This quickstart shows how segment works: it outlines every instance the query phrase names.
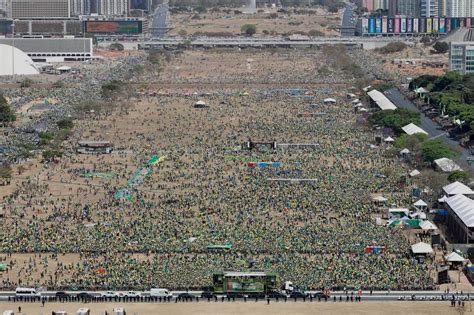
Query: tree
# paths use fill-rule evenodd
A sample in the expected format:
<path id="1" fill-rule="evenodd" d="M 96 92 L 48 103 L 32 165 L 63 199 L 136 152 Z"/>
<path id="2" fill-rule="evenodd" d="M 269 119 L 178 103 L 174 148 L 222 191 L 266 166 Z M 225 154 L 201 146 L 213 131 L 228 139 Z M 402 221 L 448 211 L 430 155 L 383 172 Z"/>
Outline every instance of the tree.
<path id="1" fill-rule="evenodd" d="M 470 179 L 470 177 L 468 173 L 464 171 L 460 170 L 456 170 L 456 171 L 451 172 L 448 177 L 448 180 L 451 182 L 459 181 L 464 183 L 468 183 Z"/>
<path id="2" fill-rule="evenodd" d="M 15 113 L 13 111 L 9 105 L 6 99 L 0 93 L 0 124 L 3 124 L 15 121 L 16 119 Z"/>
<path id="3" fill-rule="evenodd" d="M 112 43 L 111 45 L 110 43 L 109 49 L 113 51 L 122 51 L 124 50 L 124 46 L 120 43 Z"/>
<path id="4" fill-rule="evenodd" d="M 72 129 L 74 125 L 72 119 L 63 119 L 57 122 L 58 128 L 63 129 Z"/>
<path id="5" fill-rule="evenodd" d="M 29 79 L 30 78 L 26 78 L 21 81 L 20 86 L 22 88 L 26 88 L 30 87 L 33 83 L 33 80 Z"/>
<path id="6" fill-rule="evenodd" d="M 428 139 L 428 135 L 421 133 L 417 133 L 412 135 L 403 134 L 396 138 L 394 144 L 395 148 L 402 149 L 407 148 L 412 152 L 418 152 L 422 143 Z"/>
<path id="7" fill-rule="evenodd" d="M 246 24 L 241 27 L 241 32 L 246 34 L 247 36 L 251 36 L 255 34 L 257 29 L 256 30 L 256 25 L 252 24 Z"/>
<path id="8" fill-rule="evenodd" d="M 373 125 L 379 125 L 393 129 L 400 134 L 402 127 L 411 123 L 420 124 L 420 114 L 416 112 L 400 108 L 395 109 L 397 110 L 389 111 L 379 111 L 373 114 L 369 118 L 369 122 Z"/>
<path id="9" fill-rule="evenodd" d="M 433 49 L 439 54 L 443 54 L 447 52 L 448 52 L 449 48 L 449 44 L 445 42 L 442 42 L 438 41 L 433 45 Z"/>
<path id="10" fill-rule="evenodd" d="M 421 144 L 421 150 L 423 157 L 425 161 L 432 162 L 437 159 L 445 157 L 447 158 L 455 156 L 456 152 L 452 150 L 445 144 L 439 139 L 433 140 L 428 140 Z"/>

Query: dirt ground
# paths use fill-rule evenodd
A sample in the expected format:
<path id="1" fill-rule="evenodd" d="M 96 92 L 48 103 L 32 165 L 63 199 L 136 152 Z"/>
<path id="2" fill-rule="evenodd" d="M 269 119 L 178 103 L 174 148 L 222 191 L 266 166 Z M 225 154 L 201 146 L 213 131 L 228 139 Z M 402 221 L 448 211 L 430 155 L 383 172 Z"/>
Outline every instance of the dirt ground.
<path id="1" fill-rule="evenodd" d="M 176 14 L 171 15 L 171 23 L 174 28 L 170 31 L 169 35 L 177 35 L 184 30 L 188 36 L 198 32 L 207 32 L 212 33 L 216 32 L 229 33 L 236 35 L 241 33 L 240 29 L 243 24 L 255 24 L 257 28 L 257 35 L 262 34 L 264 30 L 276 34 L 285 34 L 301 32 L 307 32 L 311 30 L 317 30 L 323 32 L 325 36 L 338 36 L 338 32 L 327 27 L 334 25 L 339 25 L 342 12 L 331 14 L 323 9 L 317 9 L 313 15 L 302 15 L 293 14 L 290 16 L 276 12 L 277 9 L 265 9 L 265 12 L 250 15 L 248 14 L 240 14 L 236 15 L 232 12 L 228 14 L 224 12 L 210 13 L 206 13 L 199 15 L 201 19 L 193 19 L 194 13 Z M 278 13 L 278 18 L 270 18 L 271 13 Z"/>
<path id="2" fill-rule="evenodd" d="M 110 315 L 114 307 L 123 307 L 128 314 L 145 315 L 160 314 L 173 315 L 196 314 L 217 314 L 221 315 L 234 314 L 263 314 L 282 315 L 291 314 L 295 315 L 318 314 L 362 314 L 366 315 L 377 314 L 395 315 L 400 314 L 462 314 L 459 309 L 450 307 L 449 302 L 380 302 L 346 303 L 335 304 L 330 302 L 326 303 L 305 303 L 301 302 L 295 303 L 271 302 L 269 306 L 264 302 L 250 302 L 246 303 L 242 302 L 228 303 L 188 302 L 190 303 L 170 304 L 128 303 L 129 304 L 109 303 L 91 304 L 69 303 L 47 303 L 44 308 L 38 303 L 34 304 L 24 303 L 0 303 L 0 311 L 9 310 L 17 311 L 20 304 L 23 315 L 49 314 L 53 311 L 63 310 L 73 315 L 80 307 L 88 307 L 91 311 L 91 315 L 102 315 L 107 311 Z M 465 311 L 470 312 L 468 304 Z"/>

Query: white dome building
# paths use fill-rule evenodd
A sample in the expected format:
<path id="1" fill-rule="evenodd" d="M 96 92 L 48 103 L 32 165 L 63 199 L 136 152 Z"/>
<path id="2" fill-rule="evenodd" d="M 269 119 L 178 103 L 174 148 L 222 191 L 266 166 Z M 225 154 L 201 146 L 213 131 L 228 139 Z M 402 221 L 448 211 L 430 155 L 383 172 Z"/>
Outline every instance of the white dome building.
<path id="1" fill-rule="evenodd" d="M 15 75 L 30 75 L 39 74 L 39 71 L 32 60 L 27 54 L 20 50 L 9 45 L 0 44 L 0 76 L 13 75 L 13 69 Z M 14 67 L 12 66 L 14 61 Z"/>

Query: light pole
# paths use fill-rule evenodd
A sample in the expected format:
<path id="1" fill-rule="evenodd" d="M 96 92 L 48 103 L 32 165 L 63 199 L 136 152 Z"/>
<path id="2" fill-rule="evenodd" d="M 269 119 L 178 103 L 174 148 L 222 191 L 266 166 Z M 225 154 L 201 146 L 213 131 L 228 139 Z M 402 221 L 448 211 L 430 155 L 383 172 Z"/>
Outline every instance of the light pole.
<path id="1" fill-rule="evenodd" d="M 12 29 L 12 77 L 14 82 L 15 80 L 15 62 L 14 58 L 15 52 L 14 54 L 15 44 L 15 31 L 14 33 L 15 25 L 13 20 L 11 25 Z"/>

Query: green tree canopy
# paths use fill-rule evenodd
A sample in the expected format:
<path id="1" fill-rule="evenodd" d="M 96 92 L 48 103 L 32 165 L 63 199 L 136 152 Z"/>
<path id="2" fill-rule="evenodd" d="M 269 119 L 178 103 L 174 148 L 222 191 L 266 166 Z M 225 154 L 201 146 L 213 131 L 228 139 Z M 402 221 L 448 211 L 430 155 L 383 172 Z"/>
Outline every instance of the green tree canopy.
<path id="1" fill-rule="evenodd" d="M 445 42 L 442 42 L 438 41 L 433 45 L 433 49 L 439 54 L 443 54 L 447 52 L 448 52 L 449 48 L 449 44 Z"/>
<path id="2" fill-rule="evenodd" d="M 0 93 L 0 123 L 2 124 L 11 122 L 16 120 L 16 118 L 15 114 L 8 103 L 6 99 Z"/>
<path id="3" fill-rule="evenodd" d="M 439 139 L 433 140 L 427 140 L 421 144 L 421 150 L 423 157 L 425 161 L 432 162 L 437 159 L 445 157 L 448 158 L 456 156 L 456 152 L 452 150 L 445 144 Z"/>
<path id="4" fill-rule="evenodd" d="M 243 24 L 241 28 L 241 32 L 246 34 L 247 36 L 251 36 L 255 34 L 257 30 L 256 25 L 252 24 Z"/>
<path id="5" fill-rule="evenodd" d="M 464 171 L 460 170 L 456 170 L 456 171 L 451 172 L 448 177 L 448 180 L 451 182 L 459 181 L 465 183 L 467 183 L 470 179 L 470 177 L 468 173 Z"/>
<path id="6" fill-rule="evenodd" d="M 389 111 L 379 111 L 373 114 L 369 118 L 369 122 L 373 125 L 378 125 L 394 129 L 398 133 L 400 133 L 403 126 L 413 123 L 419 125 L 420 123 L 420 114 L 416 112 L 400 108 L 395 109 L 397 110 Z"/>

